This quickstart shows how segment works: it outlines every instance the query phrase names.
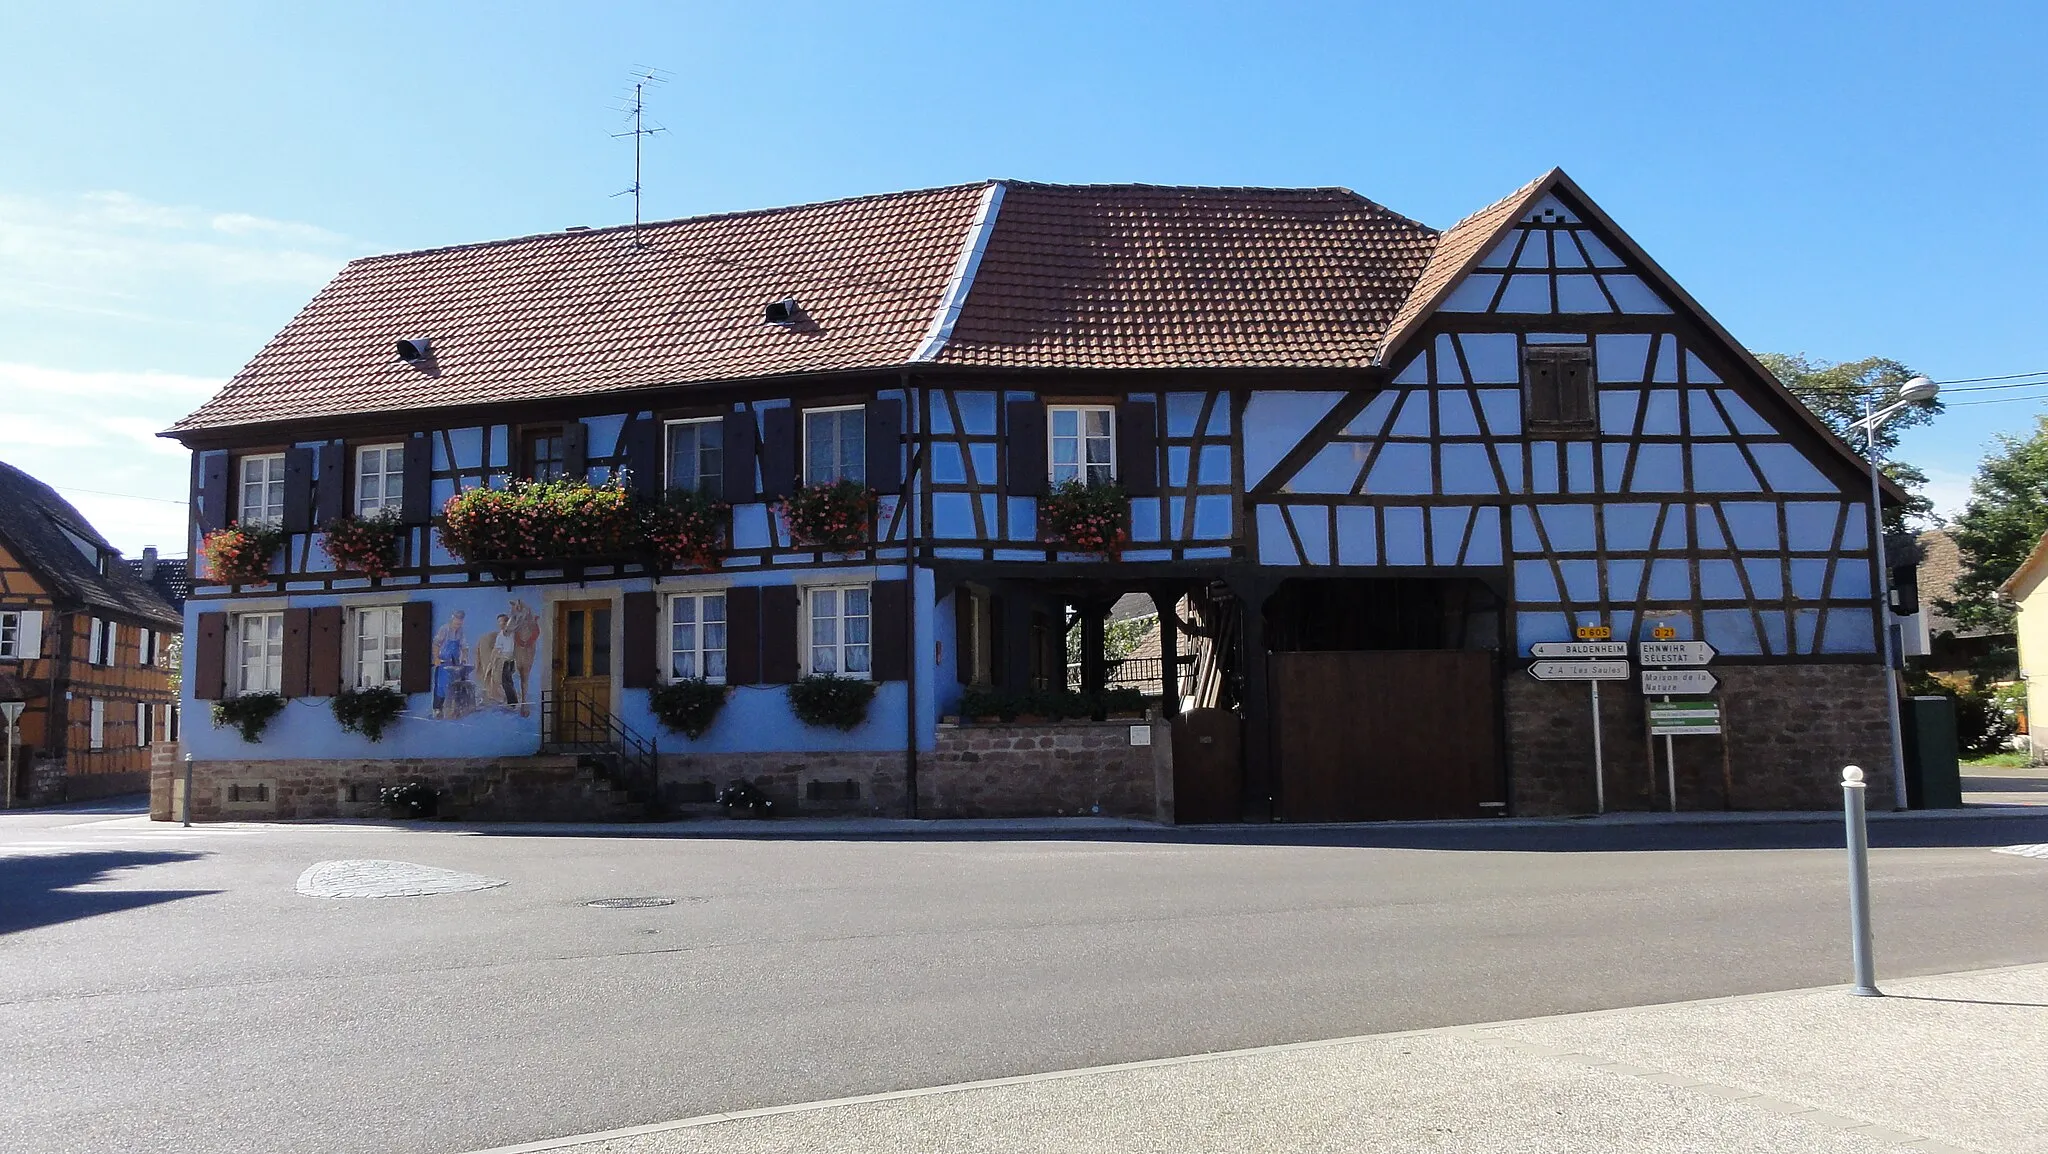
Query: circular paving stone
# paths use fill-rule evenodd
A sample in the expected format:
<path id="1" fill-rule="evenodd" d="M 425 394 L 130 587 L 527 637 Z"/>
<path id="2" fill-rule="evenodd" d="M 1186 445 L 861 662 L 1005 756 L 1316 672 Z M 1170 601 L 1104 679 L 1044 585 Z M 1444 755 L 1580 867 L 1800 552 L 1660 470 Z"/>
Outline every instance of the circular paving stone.
<path id="1" fill-rule="evenodd" d="M 478 891 L 508 884 L 504 879 L 399 861 L 365 859 L 318 862 L 305 870 L 297 881 L 296 891 L 304 896 L 335 898 L 370 897 L 410 897 Z"/>

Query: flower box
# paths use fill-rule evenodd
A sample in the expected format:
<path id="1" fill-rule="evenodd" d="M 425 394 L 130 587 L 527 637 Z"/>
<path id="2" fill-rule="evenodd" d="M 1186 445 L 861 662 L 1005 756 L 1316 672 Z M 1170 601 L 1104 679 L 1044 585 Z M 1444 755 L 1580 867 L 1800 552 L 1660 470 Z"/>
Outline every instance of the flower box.
<path id="1" fill-rule="evenodd" d="M 267 583 L 274 579 L 269 570 L 276 555 L 285 543 L 286 536 L 279 527 L 266 524 L 244 525 L 230 523 L 227 527 L 207 533 L 201 544 L 201 552 L 213 577 L 220 582 L 232 585 Z"/>
<path id="2" fill-rule="evenodd" d="M 778 503 L 778 510 L 793 543 L 829 552 L 846 553 L 865 548 L 872 539 L 875 515 L 879 505 L 879 494 L 849 479 L 836 482 L 806 485 Z"/>
<path id="3" fill-rule="evenodd" d="M 398 567 L 405 528 L 402 518 L 396 510 L 384 510 L 367 516 L 346 516 L 335 518 L 322 526 L 322 548 L 339 571 L 359 574 L 375 579 L 389 576 Z"/>
<path id="4" fill-rule="evenodd" d="M 1089 485 L 1077 479 L 1058 483 L 1040 502 L 1038 520 L 1044 540 L 1066 551 L 1116 560 L 1129 540 L 1130 501 L 1121 488 L 1114 485 Z"/>

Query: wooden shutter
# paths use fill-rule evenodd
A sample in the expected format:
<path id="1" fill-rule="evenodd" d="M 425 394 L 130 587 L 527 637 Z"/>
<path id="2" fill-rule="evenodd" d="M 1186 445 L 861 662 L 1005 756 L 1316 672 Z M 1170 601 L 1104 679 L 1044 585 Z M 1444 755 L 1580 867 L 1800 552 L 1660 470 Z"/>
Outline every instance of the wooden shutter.
<path id="1" fill-rule="evenodd" d="M 1155 496 L 1159 493 L 1156 415 L 1156 404 L 1150 401 L 1126 401 L 1117 408 L 1117 470 L 1119 483 L 1127 494 L 1134 497 Z"/>
<path id="2" fill-rule="evenodd" d="M 789 684 L 800 677 L 800 597 L 797 588 L 791 585 L 763 587 L 761 602 L 761 681 L 771 684 Z"/>
<path id="3" fill-rule="evenodd" d="M 24 610 L 17 617 L 17 653 L 21 660 L 36 660 L 42 657 L 42 625 L 44 614 L 42 610 Z"/>
<path id="4" fill-rule="evenodd" d="M 427 601 L 408 601 L 402 608 L 401 691 L 409 694 L 431 692 L 433 687 L 433 616 L 432 603 Z"/>
<path id="5" fill-rule="evenodd" d="M 1006 481 L 1008 494 L 1015 496 L 1037 496 L 1048 492 L 1048 480 L 1045 411 L 1041 401 L 1011 401 L 1007 406 Z"/>
<path id="6" fill-rule="evenodd" d="M 345 612 L 340 606 L 324 606 L 311 609 L 307 650 L 307 696 L 330 697 L 337 695 L 344 683 L 344 642 Z"/>
<path id="7" fill-rule="evenodd" d="M 797 466 L 798 456 L 797 412 L 789 406 L 762 410 L 761 495 L 770 500 L 786 498 L 795 491 L 799 475 Z"/>
<path id="8" fill-rule="evenodd" d="M 1549 348 L 1529 348 L 1525 354 L 1525 400 L 1527 420 L 1530 425 L 1555 425 L 1560 419 L 1557 371 L 1557 363 Z"/>
<path id="9" fill-rule="evenodd" d="M 202 454 L 200 467 L 198 524 L 202 534 L 224 528 L 229 520 L 230 477 L 233 461 L 228 453 Z"/>
<path id="10" fill-rule="evenodd" d="M 348 490 L 347 450 L 342 442 L 332 441 L 321 445 L 317 452 L 318 466 L 314 520 L 316 526 L 352 512 L 347 504 Z"/>
<path id="11" fill-rule="evenodd" d="M 283 624 L 280 693 L 289 698 L 308 696 L 310 610 L 305 608 L 287 608 L 282 612 Z"/>
<path id="12" fill-rule="evenodd" d="M 722 420 L 723 500 L 734 505 L 750 501 L 756 496 L 755 484 L 757 432 L 753 415 L 749 412 L 728 413 Z"/>
<path id="13" fill-rule="evenodd" d="M 727 682 L 734 685 L 757 684 L 761 682 L 761 652 L 760 641 L 762 606 L 761 590 L 757 587 L 731 587 L 726 592 L 727 632 Z"/>
<path id="14" fill-rule="evenodd" d="M 1558 349 L 1554 372 L 1558 397 L 1558 415 L 1561 423 L 1585 426 L 1591 425 L 1595 418 L 1592 392 L 1590 386 L 1590 358 L 1588 350 L 1581 348 Z"/>
<path id="15" fill-rule="evenodd" d="M 883 495 L 900 493 L 902 486 L 901 450 L 902 446 L 903 410 L 902 401 L 895 399 L 878 399 L 865 406 L 865 473 L 868 487 Z"/>
<path id="16" fill-rule="evenodd" d="M 623 594 L 621 669 L 623 687 L 630 689 L 653 688 L 658 682 L 657 645 L 660 630 L 658 596 L 653 591 L 633 591 Z"/>
<path id="17" fill-rule="evenodd" d="M 955 660 L 957 680 L 962 684 L 972 684 L 974 673 L 972 666 L 973 640 L 975 621 L 975 597 L 973 591 L 965 584 L 954 590 Z"/>
<path id="18" fill-rule="evenodd" d="M 659 420 L 635 418 L 628 423 L 622 436 L 622 450 L 632 489 L 637 496 L 648 498 L 660 495 L 668 485 L 666 474 L 662 441 L 664 426 Z"/>
<path id="19" fill-rule="evenodd" d="M 583 481 L 587 479 L 588 463 L 588 428 L 580 421 L 572 421 L 563 426 L 561 436 L 564 476 L 573 481 Z"/>
<path id="20" fill-rule="evenodd" d="M 990 594 L 988 612 L 989 628 L 989 658 L 988 665 L 990 681 L 995 685 L 1019 689 L 1026 687 L 1021 683 L 1012 681 L 1006 667 L 1006 614 L 1007 610 L 1006 599 L 998 594 Z"/>
<path id="21" fill-rule="evenodd" d="M 315 453 L 312 449 L 293 447 L 284 452 L 284 502 L 282 527 L 286 533 L 305 533 L 311 531 L 313 512 L 313 476 Z"/>
<path id="22" fill-rule="evenodd" d="M 909 674 L 910 651 L 908 634 L 911 610 L 908 581 L 902 580 L 872 582 L 870 600 L 871 676 L 878 681 L 907 681 Z"/>
<path id="23" fill-rule="evenodd" d="M 402 502 L 403 521 L 409 525 L 423 525 L 431 522 L 434 511 L 432 507 L 432 445 L 428 435 L 414 435 L 406 440 L 404 447 Z"/>
<path id="24" fill-rule="evenodd" d="M 225 678 L 228 637 L 228 614 L 219 612 L 197 614 L 190 664 L 192 671 L 192 690 L 194 698 L 200 700 L 220 700 L 225 694 Z"/>

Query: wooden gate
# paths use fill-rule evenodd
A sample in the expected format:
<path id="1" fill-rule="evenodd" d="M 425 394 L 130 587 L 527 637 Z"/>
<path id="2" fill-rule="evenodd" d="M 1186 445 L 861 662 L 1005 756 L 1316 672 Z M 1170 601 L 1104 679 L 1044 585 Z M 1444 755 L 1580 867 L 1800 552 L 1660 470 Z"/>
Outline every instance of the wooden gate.
<path id="1" fill-rule="evenodd" d="M 1493 653 L 1483 651 L 1405 650 L 1277 653 L 1268 657 L 1279 816 L 1286 821 L 1355 821 L 1481 817 L 1501 812 L 1481 803 L 1505 800 L 1498 732 L 1498 680 Z"/>
<path id="2" fill-rule="evenodd" d="M 1174 823 L 1180 825 L 1234 822 L 1242 820 L 1242 720 L 1231 710 L 1208 708 L 1187 711 L 1174 718 L 1171 729 L 1174 778 Z"/>

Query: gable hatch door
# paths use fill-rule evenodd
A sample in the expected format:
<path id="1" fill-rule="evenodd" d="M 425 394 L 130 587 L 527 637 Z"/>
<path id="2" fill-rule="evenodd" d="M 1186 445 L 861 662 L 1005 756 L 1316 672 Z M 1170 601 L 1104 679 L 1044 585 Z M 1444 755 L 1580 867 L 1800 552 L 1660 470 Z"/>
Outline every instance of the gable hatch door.
<path id="1" fill-rule="evenodd" d="M 608 736 L 602 720 L 610 713 L 614 659 L 612 649 L 612 604 L 606 600 L 560 602 L 556 607 L 555 648 L 552 665 L 556 714 L 553 727 L 559 741 L 570 743 L 604 742 Z"/>

